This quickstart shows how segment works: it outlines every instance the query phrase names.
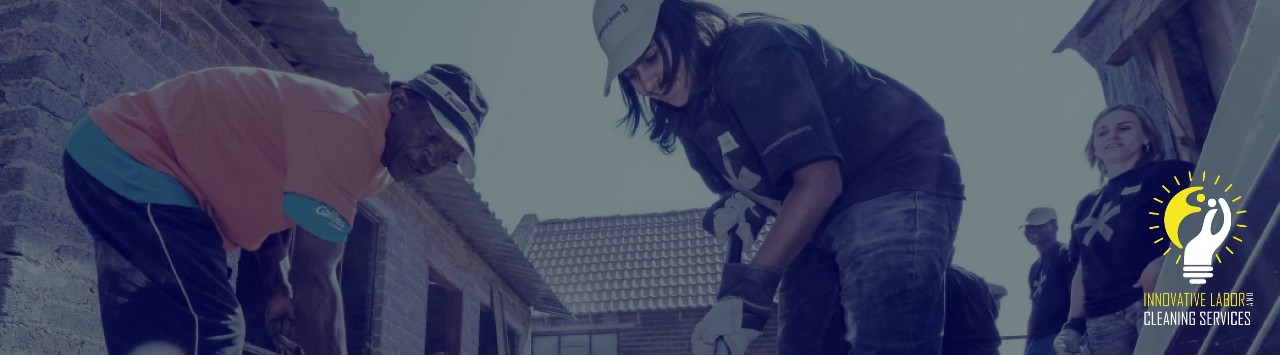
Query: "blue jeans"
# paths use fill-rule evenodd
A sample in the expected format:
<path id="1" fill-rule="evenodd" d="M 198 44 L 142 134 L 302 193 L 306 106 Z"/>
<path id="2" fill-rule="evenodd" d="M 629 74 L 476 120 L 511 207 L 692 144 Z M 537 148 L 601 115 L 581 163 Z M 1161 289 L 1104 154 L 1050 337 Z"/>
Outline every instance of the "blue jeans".
<path id="1" fill-rule="evenodd" d="M 1056 355 L 1056 351 L 1053 346 L 1053 342 L 1055 341 L 1057 334 L 1031 339 L 1027 339 L 1025 350 L 1025 355 Z"/>
<path id="2" fill-rule="evenodd" d="M 854 204 L 828 217 L 815 233 L 812 241 L 786 270 L 780 290 L 780 315 L 779 354 L 940 354 L 944 321 L 944 293 L 946 269 L 949 264 L 962 202 L 958 199 L 921 191 L 900 191 Z"/>
<path id="3" fill-rule="evenodd" d="M 1091 354 L 1103 355 L 1124 354 L 1130 354 L 1134 352 L 1142 321 L 1142 315 L 1144 308 L 1142 302 L 1137 302 L 1122 310 L 1113 313 L 1086 319 L 1086 324 L 1088 336 L 1087 341 L 1087 346 Z"/>

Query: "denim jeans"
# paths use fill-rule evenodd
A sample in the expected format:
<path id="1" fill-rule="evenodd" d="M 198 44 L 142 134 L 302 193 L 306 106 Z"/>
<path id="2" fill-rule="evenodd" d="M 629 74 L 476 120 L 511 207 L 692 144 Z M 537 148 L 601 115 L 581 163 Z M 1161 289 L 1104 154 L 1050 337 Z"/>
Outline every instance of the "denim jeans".
<path id="1" fill-rule="evenodd" d="M 815 233 L 812 241 L 786 270 L 780 290 L 780 315 L 779 354 L 941 354 L 945 302 L 944 298 L 945 278 L 962 204 L 959 199 L 921 191 L 900 191 L 854 204 L 829 216 Z"/>
<path id="2" fill-rule="evenodd" d="M 1123 310 L 1101 316 L 1086 319 L 1086 324 L 1088 336 L 1087 345 L 1090 355 L 1128 355 L 1134 352 L 1142 321 L 1142 315 L 1144 308 L 1141 302 L 1137 302 Z"/>
<path id="3" fill-rule="evenodd" d="M 147 349 L 161 353 L 173 353 L 161 349 L 175 349 L 187 354 L 240 354 L 243 348 L 244 330 L 243 316 L 229 280 L 230 272 L 221 238 L 211 219 L 197 208 L 136 203 L 115 193 L 87 172 L 65 153 L 63 163 L 66 188 L 72 207 L 94 239 L 98 278 L 98 296 L 108 354 L 129 354 Z"/>

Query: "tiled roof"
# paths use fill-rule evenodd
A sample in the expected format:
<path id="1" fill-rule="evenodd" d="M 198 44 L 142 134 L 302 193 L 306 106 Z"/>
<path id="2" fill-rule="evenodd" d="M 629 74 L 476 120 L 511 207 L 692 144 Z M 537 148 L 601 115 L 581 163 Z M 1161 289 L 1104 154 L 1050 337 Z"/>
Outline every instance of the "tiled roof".
<path id="1" fill-rule="evenodd" d="M 240 10 L 271 44 L 298 72 L 365 92 L 386 92 L 390 82 L 387 74 L 376 67 L 372 56 L 364 52 L 358 44 L 355 33 L 347 30 L 340 21 L 337 10 L 328 6 L 321 0 L 227 0 Z M 556 295 L 521 252 L 472 185 L 455 170 L 439 172 L 412 182 L 412 187 L 433 204 L 495 272 L 512 287 L 521 299 L 540 312 L 564 316 L 570 315 Z"/>
<path id="2" fill-rule="evenodd" d="M 577 314 L 703 307 L 709 307 L 713 302 L 719 280 L 724 248 L 723 243 L 701 229 L 702 209 L 658 213 L 539 221 L 525 253 L 571 311 Z"/>

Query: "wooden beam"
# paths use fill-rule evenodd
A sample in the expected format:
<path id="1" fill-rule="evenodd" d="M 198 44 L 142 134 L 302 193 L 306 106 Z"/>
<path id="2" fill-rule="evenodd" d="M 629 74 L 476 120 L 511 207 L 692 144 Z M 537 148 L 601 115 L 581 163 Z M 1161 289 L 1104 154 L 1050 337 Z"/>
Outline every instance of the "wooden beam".
<path id="1" fill-rule="evenodd" d="M 1106 63 L 1112 65 L 1120 65 L 1127 61 L 1136 51 L 1145 49 L 1145 42 L 1154 34 L 1162 29 L 1164 21 L 1185 4 L 1189 0 L 1129 0 L 1129 7 L 1125 11 L 1125 21 L 1121 24 L 1122 41 L 1119 47 L 1109 57 Z"/>
<path id="2" fill-rule="evenodd" d="M 1166 104 L 1165 107 L 1173 138 L 1174 150 L 1177 154 L 1179 159 L 1195 163 L 1198 159 L 1199 152 L 1194 145 L 1188 146 L 1184 142 L 1193 141 L 1191 131 L 1190 113 L 1188 109 L 1167 33 L 1162 29 L 1150 38 L 1148 46 L 1152 60 L 1153 70 L 1160 88 L 1160 94 Z"/>

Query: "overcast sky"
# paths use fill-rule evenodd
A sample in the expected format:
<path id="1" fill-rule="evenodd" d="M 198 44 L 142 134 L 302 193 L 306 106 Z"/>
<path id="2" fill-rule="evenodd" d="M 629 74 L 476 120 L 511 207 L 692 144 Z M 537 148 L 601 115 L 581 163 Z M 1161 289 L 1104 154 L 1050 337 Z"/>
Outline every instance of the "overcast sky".
<path id="1" fill-rule="evenodd" d="M 1098 175 L 1082 157 L 1093 116 L 1103 108 L 1102 91 L 1095 72 L 1074 52 L 1051 54 L 1052 49 L 1086 9 L 1090 1 L 1026 0 L 921 1 L 917 0 L 843 1 L 791 1 L 715 1 L 731 12 L 769 12 L 813 27 L 856 59 L 912 87 L 945 116 L 950 141 L 959 158 L 967 195 L 956 245 L 956 263 L 1010 289 L 999 320 L 1003 335 L 1024 335 L 1029 306 L 1026 273 L 1036 254 L 1017 229 L 1029 208 L 1040 205 L 1055 207 L 1064 221 L 1072 217 L 1077 200 L 1098 186 Z M 454 63 L 472 73 L 492 106 L 478 138 L 476 188 L 510 231 L 525 213 L 535 213 L 542 219 L 655 212 L 704 207 L 714 200 L 680 154 L 664 155 L 643 136 L 631 138 L 615 124 L 625 111 L 619 97 L 601 97 L 605 60 L 591 32 L 592 0 L 499 1 L 325 0 L 340 9 L 342 22 L 359 36 L 361 46 L 376 57 L 376 64 L 395 80 L 410 78 L 436 63 Z M 1021 353 L 1022 341 L 1006 341 L 1005 353 Z M 1058 235 L 1063 242 L 1069 237 L 1065 228 Z"/>

